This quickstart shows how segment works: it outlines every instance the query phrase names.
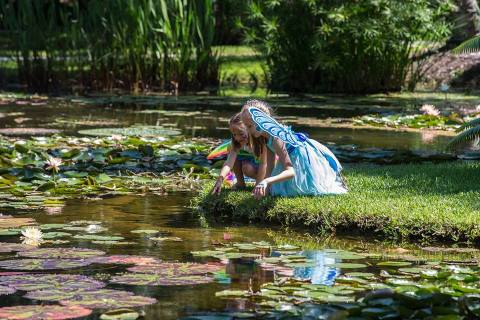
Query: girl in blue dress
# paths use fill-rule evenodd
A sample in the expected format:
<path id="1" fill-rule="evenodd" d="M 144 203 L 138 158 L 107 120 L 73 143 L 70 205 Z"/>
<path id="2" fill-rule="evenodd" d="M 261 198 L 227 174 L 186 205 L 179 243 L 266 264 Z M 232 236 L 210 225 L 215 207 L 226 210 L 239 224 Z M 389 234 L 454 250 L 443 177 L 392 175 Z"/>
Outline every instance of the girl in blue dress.
<path id="1" fill-rule="evenodd" d="M 253 193 L 256 198 L 261 198 L 269 192 L 272 196 L 298 196 L 307 195 L 311 196 L 331 194 L 339 194 L 346 193 L 347 189 L 341 175 L 342 166 L 332 152 L 325 146 L 301 133 L 295 133 L 290 128 L 280 124 L 270 116 L 270 108 L 267 103 L 260 100 L 250 100 L 242 107 L 242 120 L 250 135 L 252 148 L 257 158 L 266 158 L 266 162 L 262 160 L 260 166 L 266 166 L 266 168 L 259 168 L 259 173 L 266 175 L 257 177 L 259 182 L 255 187 Z M 275 155 L 279 158 L 275 161 Z"/>

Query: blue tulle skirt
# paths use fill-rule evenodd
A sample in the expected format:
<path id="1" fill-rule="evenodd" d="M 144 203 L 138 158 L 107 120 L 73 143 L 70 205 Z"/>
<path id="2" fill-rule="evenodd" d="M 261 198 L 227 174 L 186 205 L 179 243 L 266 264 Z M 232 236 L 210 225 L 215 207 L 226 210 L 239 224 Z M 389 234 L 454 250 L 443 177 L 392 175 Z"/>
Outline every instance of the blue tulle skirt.
<path id="1" fill-rule="evenodd" d="M 270 194 L 274 196 L 287 196 L 285 197 L 308 195 L 316 196 L 317 195 L 340 194 L 346 193 L 347 189 L 340 174 L 342 167 L 331 151 L 326 147 L 315 140 L 306 138 L 303 144 L 297 147 L 288 149 L 290 159 L 295 172 L 295 177 L 285 181 L 274 183 L 270 186 Z M 279 174 L 284 170 L 283 166 L 278 160 L 272 172 L 272 176 Z"/>

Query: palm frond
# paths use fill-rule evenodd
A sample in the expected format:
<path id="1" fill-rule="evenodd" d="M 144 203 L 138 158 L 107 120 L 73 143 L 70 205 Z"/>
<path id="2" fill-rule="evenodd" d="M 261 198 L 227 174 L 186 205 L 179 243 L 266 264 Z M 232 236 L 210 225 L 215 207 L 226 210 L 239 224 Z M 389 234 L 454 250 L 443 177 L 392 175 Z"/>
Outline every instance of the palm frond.
<path id="1" fill-rule="evenodd" d="M 472 140 L 480 137 L 480 125 L 479 125 L 466 130 L 459 134 L 448 143 L 447 147 L 450 148 L 454 148 L 454 147 Z"/>
<path id="2" fill-rule="evenodd" d="M 456 130 L 459 132 L 470 128 L 475 127 L 480 125 L 480 118 L 476 118 L 464 124 L 459 128 Z"/>
<path id="3" fill-rule="evenodd" d="M 478 35 L 466 41 L 465 41 L 458 46 L 452 50 L 452 53 L 457 54 L 470 53 L 479 52 L 480 50 L 480 35 Z"/>

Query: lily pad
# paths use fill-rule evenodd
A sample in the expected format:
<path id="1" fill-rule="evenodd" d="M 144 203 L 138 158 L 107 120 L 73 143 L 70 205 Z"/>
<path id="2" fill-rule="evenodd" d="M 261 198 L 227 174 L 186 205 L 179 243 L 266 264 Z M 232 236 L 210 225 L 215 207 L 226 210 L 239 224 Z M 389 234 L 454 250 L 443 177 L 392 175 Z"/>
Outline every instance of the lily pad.
<path id="1" fill-rule="evenodd" d="M 43 224 L 38 227 L 42 230 L 58 229 L 61 229 L 67 226 L 66 224 L 59 224 L 54 223 L 50 224 Z"/>
<path id="2" fill-rule="evenodd" d="M 104 256 L 94 257 L 89 259 L 92 263 L 105 264 L 120 264 L 127 265 L 129 264 L 140 265 L 157 264 L 161 262 L 157 258 L 145 256 L 131 255 L 111 255 L 109 256 Z"/>
<path id="3" fill-rule="evenodd" d="M 328 264 L 329 267 L 333 267 L 343 269 L 353 269 L 362 268 L 366 268 L 367 266 L 366 264 L 354 263 L 334 263 L 332 264 Z"/>
<path id="4" fill-rule="evenodd" d="M 1 286 L 0 284 L 0 296 L 2 295 L 6 295 L 13 294 L 16 290 L 13 288 L 5 286 Z"/>
<path id="5" fill-rule="evenodd" d="M 13 270 L 46 270 L 65 269 L 69 269 L 82 267 L 87 265 L 91 263 L 86 259 L 81 260 L 67 259 L 17 259 L 13 260 L 0 260 L 0 268 L 4 269 Z"/>
<path id="6" fill-rule="evenodd" d="M 178 237 L 151 237 L 148 239 L 156 242 L 160 242 L 169 241 L 180 242 L 184 240 Z"/>
<path id="7" fill-rule="evenodd" d="M 110 281 L 111 283 L 131 285 L 138 285 L 161 286 L 171 286 L 194 285 L 210 283 L 214 281 L 213 277 L 197 275 L 175 276 L 168 276 L 156 274 L 134 273 L 130 273 L 112 277 Z"/>
<path id="8" fill-rule="evenodd" d="M 18 128 L 1 128 L 0 130 L 0 134 L 8 136 L 31 136 L 35 135 L 39 136 L 50 135 L 56 134 L 61 132 L 61 131 L 57 129 L 43 128 L 22 128 L 16 127 Z"/>
<path id="9" fill-rule="evenodd" d="M 17 235 L 21 233 L 21 230 L 17 229 L 0 229 L 0 236 L 6 236 Z"/>
<path id="10" fill-rule="evenodd" d="M 134 295 L 132 292 L 108 289 L 97 289 L 99 290 L 85 291 L 80 294 L 66 300 L 61 300 L 60 304 L 67 306 L 77 306 L 86 307 L 94 309 L 102 309 L 125 308 L 138 307 L 153 304 L 157 302 L 155 298 Z"/>
<path id="11" fill-rule="evenodd" d="M 4 307 L 0 308 L 0 319 L 17 320 L 39 320 L 50 319 L 55 320 L 72 319 L 81 317 L 85 317 L 91 314 L 92 310 L 77 306 L 42 305 L 24 305 L 20 306 Z"/>
<path id="12" fill-rule="evenodd" d="M 67 291 L 84 289 L 94 289 L 103 288 L 106 284 L 102 282 L 83 275 L 59 274 L 35 274 L 27 273 L 25 274 L 9 275 L 0 277 L 0 285 L 6 286 L 24 291 L 47 290 L 57 289 Z"/>
<path id="13" fill-rule="evenodd" d="M 178 263 L 164 262 L 164 263 L 141 265 L 136 266 L 128 268 L 127 270 L 132 272 L 139 273 L 146 273 L 159 275 L 163 275 L 168 277 L 172 276 L 176 277 L 186 275 L 200 275 L 210 273 L 214 273 L 225 269 L 225 265 L 221 264 L 210 264 L 188 263 Z"/>
<path id="14" fill-rule="evenodd" d="M 66 237 L 71 236 L 71 234 L 66 232 L 46 232 L 48 233 L 43 233 L 42 239 L 50 239 Z"/>
<path id="15" fill-rule="evenodd" d="M 412 265 L 412 263 L 411 262 L 401 261 L 385 261 L 377 263 L 377 266 L 397 267 L 404 267 Z"/>
<path id="16" fill-rule="evenodd" d="M 139 230 L 134 230 L 130 231 L 131 233 L 138 234 L 156 234 L 160 232 L 157 230 L 141 229 L 137 229 Z"/>
<path id="17" fill-rule="evenodd" d="M 140 315 L 135 310 L 127 309 L 117 309 L 119 310 L 114 310 L 108 311 L 102 314 L 100 317 L 101 320 L 133 320 L 137 319 Z"/>
<path id="18" fill-rule="evenodd" d="M 176 136 L 181 134 L 181 131 L 169 129 L 158 126 L 132 126 L 134 127 L 118 128 L 101 128 L 84 130 L 80 130 L 79 133 L 83 135 L 98 136 L 110 136 L 114 135 L 129 136 L 155 137 L 161 137 Z"/>
<path id="19" fill-rule="evenodd" d="M 109 236 L 91 235 L 75 235 L 74 237 L 75 239 L 86 240 L 105 241 L 113 241 L 124 240 L 124 237 L 118 236 Z"/>
<path id="20" fill-rule="evenodd" d="M 34 246 L 32 246 L 24 244 L 12 243 L 0 242 L 0 253 L 14 252 L 21 251 L 31 250 L 37 248 Z"/>
<path id="21" fill-rule="evenodd" d="M 17 253 L 19 256 L 32 258 L 53 259 L 83 259 L 92 257 L 96 256 L 100 256 L 106 254 L 103 251 L 84 248 L 40 248 L 38 249 L 30 250 Z"/>
<path id="22" fill-rule="evenodd" d="M 105 240 L 94 240 L 90 242 L 94 243 L 92 244 L 109 245 L 129 245 L 136 244 L 135 242 L 125 241 L 109 240 L 111 241 Z"/>

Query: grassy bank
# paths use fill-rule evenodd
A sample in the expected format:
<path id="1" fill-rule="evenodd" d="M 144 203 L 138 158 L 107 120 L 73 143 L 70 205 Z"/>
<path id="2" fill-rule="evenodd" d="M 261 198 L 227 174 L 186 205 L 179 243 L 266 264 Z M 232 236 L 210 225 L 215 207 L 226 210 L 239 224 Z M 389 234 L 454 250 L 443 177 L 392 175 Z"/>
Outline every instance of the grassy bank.
<path id="1" fill-rule="evenodd" d="M 210 187 L 206 187 L 193 201 L 193 207 L 202 214 L 228 219 L 250 221 L 261 221 L 265 223 L 280 223 L 287 226 L 306 227 L 311 231 L 359 233 L 368 232 L 391 238 L 480 242 L 480 163 L 457 163 L 384 166 L 362 166 L 346 169 L 345 173 L 350 190 L 349 194 L 337 196 L 287 198 L 276 198 L 268 197 L 259 201 L 254 200 L 248 191 L 238 192 L 225 191 L 219 196 L 209 196 Z"/>

